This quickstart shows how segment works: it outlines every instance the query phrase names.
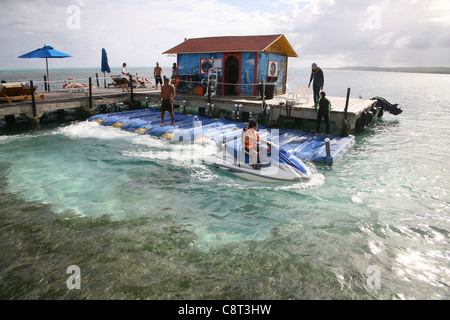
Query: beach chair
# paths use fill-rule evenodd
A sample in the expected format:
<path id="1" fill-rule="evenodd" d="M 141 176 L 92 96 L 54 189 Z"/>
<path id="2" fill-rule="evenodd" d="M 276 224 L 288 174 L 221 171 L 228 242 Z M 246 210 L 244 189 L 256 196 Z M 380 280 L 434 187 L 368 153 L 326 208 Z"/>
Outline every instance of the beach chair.
<path id="1" fill-rule="evenodd" d="M 117 87 L 124 87 L 124 85 L 128 85 L 128 81 L 127 79 L 122 77 L 123 76 L 117 75 L 119 76 L 111 76 L 111 77 L 113 81 L 112 83 L 108 84 L 108 87 L 112 86 Z"/>
<path id="2" fill-rule="evenodd" d="M 82 91 L 85 93 L 87 93 L 89 88 L 84 85 L 76 83 L 77 84 L 72 84 L 71 86 L 67 86 L 66 88 L 67 92 L 72 93 L 75 89 L 75 92 Z"/>
<path id="3" fill-rule="evenodd" d="M 135 78 L 132 78 L 132 82 L 131 86 L 134 88 L 138 88 L 142 86 L 143 87 L 145 87 L 145 85 L 141 85 L 140 81 L 139 83 Z"/>
<path id="4" fill-rule="evenodd" d="M 296 98 L 296 91 L 294 85 L 291 83 L 286 83 L 286 90 L 287 98 L 286 98 L 288 101 L 291 96 L 294 101 Z"/>
<path id="5" fill-rule="evenodd" d="M 24 95 L 27 102 L 32 99 L 32 95 L 34 95 L 35 99 L 38 98 L 42 98 L 40 99 L 44 100 L 44 96 L 45 95 L 36 93 L 37 87 L 38 86 L 33 86 L 33 89 L 31 89 L 29 84 L 23 84 L 22 82 L 22 94 Z"/>
<path id="6" fill-rule="evenodd" d="M 311 92 L 310 88 L 306 87 L 299 87 L 297 90 L 296 99 L 296 103 L 301 104 L 303 100 L 304 102 L 305 103 L 309 103 Z"/>
<path id="7" fill-rule="evenodd" d="M 25 100 L 26 96 L 22 94 L 22 84 L 24 83 L 18 82 L 13 82 L 11 83 L 2 83 L 0 86 L 0 101 L 8 101 L 6 102 L 11 103 L 14 101 L 21 100 Z"/>

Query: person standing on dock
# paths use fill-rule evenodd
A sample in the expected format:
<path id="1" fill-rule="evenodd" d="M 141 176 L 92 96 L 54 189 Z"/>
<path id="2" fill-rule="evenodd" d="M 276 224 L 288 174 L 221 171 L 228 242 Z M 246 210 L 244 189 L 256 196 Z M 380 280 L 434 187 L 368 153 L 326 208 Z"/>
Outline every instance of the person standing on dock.
<path id="1" fill-rule="evenodd" d="M 319 100 L 319 94 L 321 90 L 322 92 L 324 85 L 324 75 L 322 69 L 318 67 L 316 63 L 312 63 L 312 71 L 310 79 L 308 86 L 309 89 L 311 84 L 314 78 L 313 86 L 314 102 L 316 105 L 318 98 Z"/>
<path id="2" fill-rule="evenodd" d="M 154 69 L 154 75 L 156 86 L 156 91 L 158 88 L 158 83 L 162 84 L 161 85 L 162 88 L 163 84 L 161 76 L 162 72 L 162 68 L 159 66 L 159 62 L 156 62 L 156 67 Z"/>
<path id="3" fill-rule="evenodd" d="M 125 88 L 128 93 L 130 90 L 128 86 L 129 84 L 129 74 L 126 70 L 127 64 L 125 63 L 123 63 L 121 75 L 122 81 L 122 92 L 125 92 Z"/>
<path id="4" fill-rule="evenodd" d="M 169 82 L 169 78 L 165 78 L 164 80 L 164 84 L 161 88 L 161 90 L 160 97 L 158 101 L 158 105 L 161 105 L 161 126 L 165 125 L 164 124 L 164 116 L 166 111 L 170 112 L 172 122 L 171 125 L 174 125 L 173 99 L 175 96 L 175 92 L 174 88 Z M 162 99 L 162 104 L 161 102 Z"/>
<path id="5" fill-rule="evenodd" d="M 176 63 L 173 63 L 172 69 L 172 73 L 171 78 L 173 82 L 171 83 L 173 84 L 177 77 L 177 67 Z"/>
<path id="6" fill-rule="evenodd" d="M 327 137 L 331 136 L 329 135 L 330 130 L 330 121 L 331 103 L 326 97 L 326 93 L 322 91 L 320 94 L 321 96 L 318 100 L 315 106 L 315 109 L 317 114 L 316 135 L 320 134 L 319 133 L 322 116 L 325 120 Z"/>

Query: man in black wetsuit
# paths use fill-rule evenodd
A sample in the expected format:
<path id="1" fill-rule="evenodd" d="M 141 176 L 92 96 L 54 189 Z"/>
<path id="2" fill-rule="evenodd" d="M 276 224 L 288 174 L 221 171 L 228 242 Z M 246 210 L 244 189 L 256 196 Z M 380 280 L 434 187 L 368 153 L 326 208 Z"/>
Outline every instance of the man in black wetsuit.
<path id="1" fill-rule="evenodd" d="M 320 125 L 322 117 L 324 117 L 326 126 L 326 131 L 327 137 L 329 137 L 330 127 L 330 121 L 331 103 L 326 97 L 326 93 L 322 91 L 320 94 L 321 96 L 317 102 L 315 106 L 315 109 L 317 113 L 316 135 L 318 135 L 320 127 Z"/>
<path id="2" fill-rule="evenodd" d="M 324 85 L 324 75 L 322 69 L 318 67 L 316 63 L 312 63 L 312 71 L 308 87 L 309 89 L 313 79 L 314 79 L 313 86 L 314 98 L 314 102 L 316 105 L 318 98 L 319 100 L 319 94 L 321 90 L 322 92 Z"/>

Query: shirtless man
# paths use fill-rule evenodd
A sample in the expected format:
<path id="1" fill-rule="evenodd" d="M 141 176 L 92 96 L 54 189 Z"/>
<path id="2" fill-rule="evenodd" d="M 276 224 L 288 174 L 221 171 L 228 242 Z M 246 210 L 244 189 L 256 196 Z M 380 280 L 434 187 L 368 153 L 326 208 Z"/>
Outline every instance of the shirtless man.
<path id="1" fill-rule="evenodd" d="M 156 91 L 158 88 L 158 83 L 160 83 L 162 88 L 162 85 L 163 87 L 161 76 L 162 72 L 162 68 L 160 67 L 158 62 L 156 62 L 156 67 L 154 69 L 154 76 L 156 84 Z"/>
<path id="2" fill-rule="evenodd" d="M 164 116 L 166 111 L 170 112 L 172 122 L 171 125 L 174 125 L 173 99 L 175 96 L 175 91 L 173 86 L 169 84 L 169 78 L 165 78 L 164 80 L 164 84 L 161 88 L 161 90 L 160 97 L 158 101 L 158 105 L 161 105 L 161 127 L 162 126 L 164 125 Z M 161 104 L 161 100 L 162 100 L 162 104 Z"/>

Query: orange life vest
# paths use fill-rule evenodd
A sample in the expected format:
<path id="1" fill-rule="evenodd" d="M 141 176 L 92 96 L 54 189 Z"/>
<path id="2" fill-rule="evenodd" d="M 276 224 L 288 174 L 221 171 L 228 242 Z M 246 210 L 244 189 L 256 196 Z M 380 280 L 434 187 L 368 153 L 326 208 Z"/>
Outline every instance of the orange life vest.
<path id="1" fill-rule="evenodd" d="M 247 131 L 249 134 L 253 139 L 247 138 L 249 139 L 245 139 L 245 148 L 248 150 L 255 149 L 257 146 L 257 141 L 259 141 L 259 136 L 255 131 L 253 134 L 252 130 L 250 130 L 247 128 L 245 128 L 244 131 Z"/>

